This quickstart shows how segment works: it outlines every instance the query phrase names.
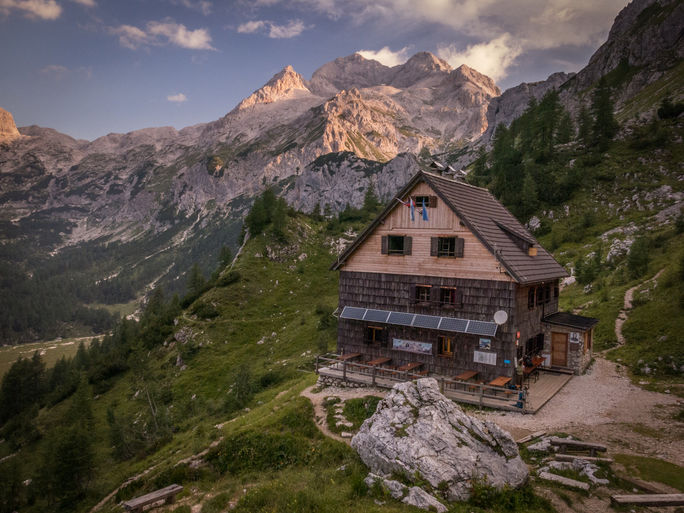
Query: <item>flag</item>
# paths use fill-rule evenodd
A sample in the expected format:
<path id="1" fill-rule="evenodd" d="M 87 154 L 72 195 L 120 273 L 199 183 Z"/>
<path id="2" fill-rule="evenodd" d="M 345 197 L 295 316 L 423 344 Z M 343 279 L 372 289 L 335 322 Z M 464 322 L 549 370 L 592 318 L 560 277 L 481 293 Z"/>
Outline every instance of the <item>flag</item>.
<path id="1" fill-rule="evenodd" d="M 428 221 L 429 220 L 428 218 L 427 207 L 425 203 L 425 198 L 423 198 L 422 203 L 422 208 L 423 206 L 422 213 L 422 217 L 424 221 Z"/>
<path id="2" fill-rule="evenodd" d="M 415 203 L 411 197 L 409 201 L 410 205 L 410 211 L 411 221 L 415 221 Z"/>

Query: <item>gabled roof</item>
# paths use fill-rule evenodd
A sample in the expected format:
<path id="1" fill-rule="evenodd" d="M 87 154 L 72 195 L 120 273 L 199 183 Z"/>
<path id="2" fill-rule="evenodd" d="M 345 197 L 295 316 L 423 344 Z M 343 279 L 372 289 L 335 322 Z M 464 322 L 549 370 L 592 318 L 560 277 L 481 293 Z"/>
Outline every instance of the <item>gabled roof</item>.
<path id="1" fill-rule="evenodd" d="M 496 258 L 510 275 L 520 284 L 527 284 L 548 281 L 567 276 L 567 272 L 534 238 L 524 227 L 488 190 L 420 170 L 402 189 L 396 196 L 403 199 L 419 182 L 426 182 L 464 224 Z M 375 229 L 380 223 L 397 205 L 393 199 L 383 211 L 345 250 L 330 269 L 338 270 L 347 259 Z M 537 254 L 531 257 L 515 239 L 519 239 L 537 247 Z"/>

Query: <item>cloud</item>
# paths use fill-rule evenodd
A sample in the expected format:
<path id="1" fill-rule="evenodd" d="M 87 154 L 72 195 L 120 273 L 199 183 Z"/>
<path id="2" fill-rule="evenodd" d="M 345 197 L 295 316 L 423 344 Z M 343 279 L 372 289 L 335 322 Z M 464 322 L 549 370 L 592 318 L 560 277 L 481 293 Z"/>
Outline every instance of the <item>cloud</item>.
<path id="1" fill-rule="evenodd" d="M 206 16 L 212 13 L 213 3 L 205 0 L 198 0 L 194 1 L 190 0 L 172 0 L 172 3 L 176 5 L 181 5 L 189 9 L 197 11 L 201 13 Z"/>
<path id="2" fill-rule="evenodd" d="M 67 67 L 60 65 L 51 64 L 46 66 L 40 70 L 42 74 L 53 77 L 59 80 L 65 76 L 69 71 Z"/>
<path id="3" fill-rule="evenodd" d="M 86 7 L 94 7 L 97 5 L 95 1 L 96 0 L 71 0 L 76 3 L 77 3 Z"/>
<path id="4" fill-rule="evenodd" d="M 54 20 L 60 17 L 62 10 L 61 6 L 54 0 L 0 0 L 0 15 L 8 16 L 14 11 L 22 12 L 26 17 L 34 19 L 50 20 Z"/>
<path id="5" fill-rule="evenodd" d="M 266 22 L 262 20 L 255 20 L 253 21 L 249 21 L 238 26 L 237 31 L 239 33 L 252 33 L 256 32 L 261 29 L 265 26 Z"/>
<path id="6" fill-rule="evenodd" d="M 407 46 L 397 51 L 393 51 L 387 46 L 386 46 L 377 51 L 369 50 L 362 50 L 355 52 L 367 59 L 372 59 L 377 61 L 386 66 L 392 67 L 404 63 L 408 58 L 408 52 L 411 47 Z"/>
<path id="7" fill-rule="evenodd" d="M 122 25 L 108 29 L 110 33 L 119 37 L 119 43 L 124 47 L 135 50 L 142 46 L 161 46 L 172 44 L 184 48 L 196 50 L 216 50 L 211 44 L 212 39 L 207 28 L 188 30 L 184 25 L 176 23 L 169 19 L 162 21 L 149 21 L 144 29 L 129 25 Z"/>
<path id="8" fill-rule="evenodd" d="M 290 20 L 287 24 L 280 25 L 268 20 L 252 20 L 239 25 L 236 32 L 247 34 L 261 32 L 267 34 L 269 38 L 276 39 L 285 39 L 295 37 L 299 35 L 305 30 L 312 27 L 307 27 L 301 19 Z"/>
<path id="9" fill-rule="evenodd" d="M 516 43 L 510 34 L 506 33 L 488 42 L 466 46 L 466 50 L 459 50 L 455 44 L 439 47 L 437 53 L 439 57 L 445 60 L 454 68 L 464 64 L 490 77 L 495 80 L 499 80 L 507 75 L 507 69 L 514 63 L 516 58 L 523 52 L 522 47 Z"/>
<path id="10" fill-rule="evenodd" d="M 61 80 L 70 75 L 75 76 L 79 76 L 86 79 L 92 78 L 92 67 L 79 67 L 75 69 L 70 69 L 62 65 L 55 64 L 51 64 L 40 69 L 40 73 L 56 80 Z"/>
<path id="11" fill-rule="evenodd" d="M 169 95 L 168 94 L 167 99 L 169 102 L 178 103 L 182 103 L 187 101 L 187 99 L 186 95 L 182 93 L 177 93 L 179 94 Z"/>

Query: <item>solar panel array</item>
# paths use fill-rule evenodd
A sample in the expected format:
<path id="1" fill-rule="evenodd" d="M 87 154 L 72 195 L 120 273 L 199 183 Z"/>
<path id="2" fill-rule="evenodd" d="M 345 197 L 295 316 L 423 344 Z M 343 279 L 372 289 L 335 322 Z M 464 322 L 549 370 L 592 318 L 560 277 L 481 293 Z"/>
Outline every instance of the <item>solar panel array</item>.
<path id="1" fill-rule="evenodd" d="M 340 316 L 342 319 L 360 320 L 380 323 L 421 328 L 436 329 L 447 331 L 487 336 L 496 336 L 497 323 L 491 322 L 445 317 L 399 312 L 345 306 Z"/>

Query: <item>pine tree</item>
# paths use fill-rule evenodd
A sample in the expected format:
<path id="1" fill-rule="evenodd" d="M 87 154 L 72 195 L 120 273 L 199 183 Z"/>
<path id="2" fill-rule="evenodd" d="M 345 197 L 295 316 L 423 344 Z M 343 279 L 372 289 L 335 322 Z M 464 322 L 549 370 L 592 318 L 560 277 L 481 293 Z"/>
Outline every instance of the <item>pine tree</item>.
<path id="1" fill-rule="evenodd" d="M 381 204 L 376 195 L 374 187 L 372 182 L 369 182 L 369 185 L 365 192 L 363 205 L 362 209 L 368 217 L 373 217 L 378 211 L 381 205 Z"/>
<path id="2" fill-rule="evenodd" d="M 558 128 L 556 135 L 556 144 L 564 144 L 569 143 L 573 139 L 574 135 L 574 125 L 572 119 L 570 115 L 567 111 L 564 111 L 559 121 Z"/>
<path id="3" fill-rule="evenodd" d="M 619 126 L 614 116 L 614 107 L 611 94 L 611 89 L 604 76 L 602 77 L 593 93 L 592 102 L 592 113 L 594 117 L 594 123 L 592 129 L 592 134 L 594 141 L 601 151 L 605 151 L 617 133 Z"/>
<path id="4" fill-rule="evenodd" d="M 592 130 L 593 120 L 590 113 L 584 104 L 581 108 L 578 118 L 578 132 L 577 137 L 580 142 L 587 148 L 591 145 L 592 139 Z"/>
<path id="5" fill-rule="evenodd" d="M 195 297 L 199 296 L 204 290 L 206 283 L 205 278 L 198 264 L 196 262 L 191 268 L 188 276 L 187 285 L 188 295 Z"/>

